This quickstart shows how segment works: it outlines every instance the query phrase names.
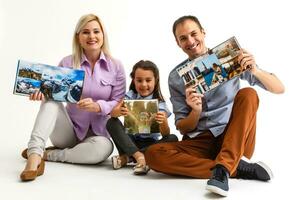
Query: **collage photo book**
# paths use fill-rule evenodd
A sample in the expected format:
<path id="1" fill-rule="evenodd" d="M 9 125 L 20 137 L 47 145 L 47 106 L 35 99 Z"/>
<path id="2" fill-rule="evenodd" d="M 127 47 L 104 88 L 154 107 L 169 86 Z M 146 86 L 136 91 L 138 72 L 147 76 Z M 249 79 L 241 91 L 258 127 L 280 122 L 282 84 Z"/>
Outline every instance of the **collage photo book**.
<path id="1" fill-rule="evenodd" d="M 240 64 L 238 62 L 238 55 L 241 48 L 238 42 L 235 37 L 232 37 L 215 47 L 209 50 L 207 55 L 195 59 L 188 62 L 176 69 L 178 74 L 183 80 L 186 88 L 191 87 L 195 88 L 197 92 L 202 94 L 213 89 L 217 87 L 223 83 L 233 78 L 242 74 L 245 70 L 241 68 Z"/>
<path id="2" fill-rule="evenodd" d="M 125 132 L 128 134 L 144 134 L 159 133 L 159 125 L 155 120 L 155 116 L 158 111 L 158 100 L 156 99 L 152 99 L 150 100 L 124 100 L 125 105 L 129 111 L 128 115 L 124 117 L 124 122 Z"/>
<path id="3" fill-rule="evenodd" d="M 13 94 L 29 96 L 31 94 L 39 91 L 43 93 L 46 99 L 63 102 L 74 103 L 79 102 L 82 92 L 85 74 L 83 70 L 54 66 L 26 61 L 22 60 L 18 60 L 16 75 Z"/>

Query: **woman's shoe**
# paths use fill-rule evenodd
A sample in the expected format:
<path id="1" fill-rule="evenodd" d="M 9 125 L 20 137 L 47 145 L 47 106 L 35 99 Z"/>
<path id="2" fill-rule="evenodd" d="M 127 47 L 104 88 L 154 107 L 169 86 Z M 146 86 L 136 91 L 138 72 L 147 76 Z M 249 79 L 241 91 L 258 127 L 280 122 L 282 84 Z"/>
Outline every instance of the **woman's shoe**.
<path id="1" fill-rule="evenodd" d="M 143 161 L 143 163 L 145 163 L 145 159 L 142 155 L 142 157 L 139 157 L 137 160 L 138 163 L 133 167 L 133 170 L 135 175 L 146 175 L 149 171 L 150 170 L 149 166 L 145 164 L 139 163 L 139 161 Z"/>
<path id="2" fill-rule="evenodd" d="M 38 170 L 26 170 L 25 172 L 25 170 L 21 173 L 20 178 L 23 181 L 30 181 L 34 180 L 37 176 L 40 176 L 44 174 L 45 164 L 45 162 L 42 158 L 41 161 L 37 169 Z"/>

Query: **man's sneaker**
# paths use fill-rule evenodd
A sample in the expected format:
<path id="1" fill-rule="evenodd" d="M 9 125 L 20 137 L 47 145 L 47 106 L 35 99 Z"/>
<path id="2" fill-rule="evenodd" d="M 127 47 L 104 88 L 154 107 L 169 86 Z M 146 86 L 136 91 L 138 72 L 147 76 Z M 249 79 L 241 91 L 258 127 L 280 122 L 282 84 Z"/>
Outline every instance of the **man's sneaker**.
<path id="1" fill-rule="evenodd" d="M 267 181 L 274 177 L 273 176 L 271 169 L 265 164 L 263 162 L 251 163 L 241 159 L 237 168 L 237 171 L 236 178 L 247 179 L 256 180 Z"/>
<path id="2" fill-rule="evenodd" d="M 228 182 L 229 174 L 227 170 L 221 165 L 216 165 L 215 169 L 214 167 L 212 174 L 213 172 L 212 178 L 208 180 L 207 184 L 206 189 L 207 190 L 214 193 L 218 194 L 222 196 L 227 196 L 227 194 L 229 190 Z"/>

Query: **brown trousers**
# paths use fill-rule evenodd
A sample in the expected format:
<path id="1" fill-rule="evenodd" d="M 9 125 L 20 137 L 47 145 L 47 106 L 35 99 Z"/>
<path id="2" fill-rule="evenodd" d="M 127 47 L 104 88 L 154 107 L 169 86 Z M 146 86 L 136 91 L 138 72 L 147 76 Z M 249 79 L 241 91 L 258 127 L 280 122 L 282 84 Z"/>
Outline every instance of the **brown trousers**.
<path id="1" fill-rule="evenodd" d="M 179 175 L 200 178 L 211 178 L 211 169 L 217 164 L 221 164 L 229 171 L 231 176 L 235 176 L 236 169 L 242 156 L 246 156 L 249 160 L 253 155 L 255 144 L 256 122 L 256 113 L 258 108 L 259 102 L 258 96 L 255 90 L 251 88 L 244 88 L 238 92 L 235 98 L 230 119 L 223 133 L 219 137 L 214 137 L 210 131 L 199 134 L 196 138 L 191 138 L 184 136 L 182 141 L 170 143 L 156 144 L 149 147 L 145 153 L 146 160 L 151 169 L 160 172 L 172 175 Z"/>

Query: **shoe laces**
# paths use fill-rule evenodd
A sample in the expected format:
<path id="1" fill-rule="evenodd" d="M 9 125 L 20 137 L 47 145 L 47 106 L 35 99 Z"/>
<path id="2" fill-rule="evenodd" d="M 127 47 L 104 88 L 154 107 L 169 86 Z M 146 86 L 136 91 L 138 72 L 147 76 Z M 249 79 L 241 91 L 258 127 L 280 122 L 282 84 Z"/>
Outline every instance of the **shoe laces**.
<path id="1" fill-rule="evenodd" d="M 257 177 L 256 172 L 255 163 L 246 163 L 248 164 L 243 164 L 243 165 L 238 167 L 237 174 L 236 178 L 251 179 L 256 179 Z"/>

